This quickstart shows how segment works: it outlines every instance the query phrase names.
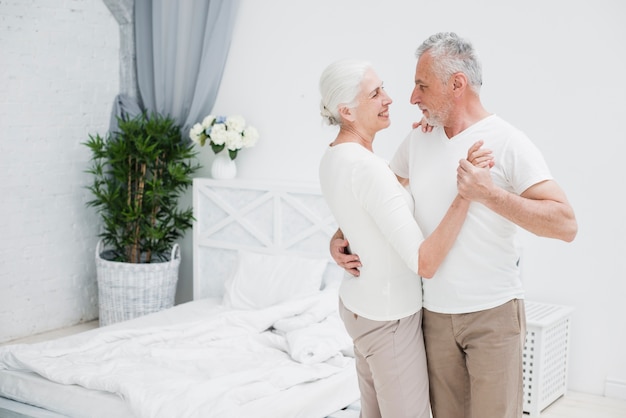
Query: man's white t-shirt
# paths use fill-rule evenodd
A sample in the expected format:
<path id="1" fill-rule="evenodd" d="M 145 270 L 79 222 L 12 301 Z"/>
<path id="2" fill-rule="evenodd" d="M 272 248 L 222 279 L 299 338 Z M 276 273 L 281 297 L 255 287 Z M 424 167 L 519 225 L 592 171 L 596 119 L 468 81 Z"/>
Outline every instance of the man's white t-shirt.
<path id="1" fill-rule="evenodd" d="M 523 133 L 495 115 L 491 115 L 468 128 L 452 138 L 448 138 L 442 127 L 436 127 L 431 133 L 423 133 L 420 128 L 413 130 L 400 146 L 390 164 L 391 169 L 398 175 L 410 180 L 410 189 L 414 199 L 414 216 L 423 233 L 428 236 L 438 225 L 457 193 L 456 179 L 459 160 L 467 157 L 467 151 L 478 140 L 484 140 L 484 147 L 493 151 L 495 165 L 491 170 L 492 179 L 496 185 L 512 193 L 520 194 L 533 185 L 552 178 L 544 159 L 537 147 Z M 512 299 L 525 297 L 519 273 L 519 258 L 516 236 L 517 226 L 479 203 L 472 202 L 466 219 L 458 238 L 444 261 L 432 279 L 423 279 L 424 307 L 429 310 L 442 313 L 468 313 L 496 307 Z"/>
<path id="2" fill-rule="evenodd" d="M 412 216 L 412 199 L 410 194 L 397 180 L 385 161 L 359 144 L 353 143 L 342 143 L 327 149 L 320 162 L 319 175 L 322 192 L 339 226 L 350 243 L 351 251 L 359 255 L 362 265 L 359 278 L 346 274 L 339 290 L 340 297 L 345 307 L 356 314 L 372 320 L 385 321 L 398 319 L 417 313 L 422 308 L 422 287 L 420 278 L 417 274 L 419 247 L 423 240 L 423 235 Z"/>

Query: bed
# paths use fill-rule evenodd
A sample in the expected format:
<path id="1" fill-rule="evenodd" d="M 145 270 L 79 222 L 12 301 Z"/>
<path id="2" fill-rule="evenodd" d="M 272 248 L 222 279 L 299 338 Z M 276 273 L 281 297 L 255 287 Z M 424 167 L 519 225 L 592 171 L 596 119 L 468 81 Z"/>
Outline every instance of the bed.
<path id="1" fill-rule="evenodd" d="M 163 311 L 51 341 L 0 347 L 0 416 L 19 417 L 231 417 L 313 418 L 358 416 L 358 389 L 351 343 L 337 314 L 337 289 L 343 273 L 328 257 L 328 240 L 337 227 L 316 185 L 230 180 L 195 179 L 193 187 L 194 226 L 193 231 L 193 300 Z"/>

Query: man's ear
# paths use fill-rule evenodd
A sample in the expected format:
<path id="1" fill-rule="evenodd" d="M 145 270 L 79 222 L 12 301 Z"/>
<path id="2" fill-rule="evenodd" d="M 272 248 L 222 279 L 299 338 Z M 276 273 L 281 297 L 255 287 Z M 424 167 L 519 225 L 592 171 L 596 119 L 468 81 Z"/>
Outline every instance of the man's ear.
<path id="1" fill-rule="evenodd" d="M 346 106 L 343 106 L 339 108 L 339 113 L 342 118 L 348 121 L 352 122 L 355 120 L 354 109 L 352 109 Z"/>
<path id="2" fill-rule="evenodd" d="M 465 90 L 467 87 L 468 83 L 466 75 L 460 72 L 459 73 L 455 73 L 452 78 L 453 87 L 452 85 L 453 92 L 456 97 L 460 96 Z"/>

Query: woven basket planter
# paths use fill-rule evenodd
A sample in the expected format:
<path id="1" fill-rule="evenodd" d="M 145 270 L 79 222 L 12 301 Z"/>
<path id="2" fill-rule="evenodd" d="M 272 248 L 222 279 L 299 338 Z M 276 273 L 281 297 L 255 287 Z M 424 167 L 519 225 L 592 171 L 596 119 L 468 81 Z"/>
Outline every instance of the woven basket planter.
<path id="1" fill-rule="evenodd" d="M 173 245 L 170 261 L 157 263 L 127 263 L 111 261 L 102 258 L 101 248 L 101 242 L 99 242 L 96 249 L 96 260 L 99 306 L 99 325 L 103 326 L 137 317 L 172 307 L 174 303 L 180 263 L 180 253 L 178 244 Z"/>

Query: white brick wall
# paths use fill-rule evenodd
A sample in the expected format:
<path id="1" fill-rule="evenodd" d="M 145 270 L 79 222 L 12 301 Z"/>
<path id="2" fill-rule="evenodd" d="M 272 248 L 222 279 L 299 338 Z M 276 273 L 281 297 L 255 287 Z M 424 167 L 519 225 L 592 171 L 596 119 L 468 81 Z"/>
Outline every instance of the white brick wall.
<path id="1" fill-rule="evenodd" d="M 106 133 L 113 100 L 119 89 L 119 27 L 102 0 L 0 0 L 0 342 L 88 321 L 97 317 L 97 292 L 94 256 L 99 220 L 94 210 L 84 205 L 91 197 L 85 189 L 91 178 L 83 172 L 88 166 L 89 152 L 82 144 L 90 133 Z"/>

